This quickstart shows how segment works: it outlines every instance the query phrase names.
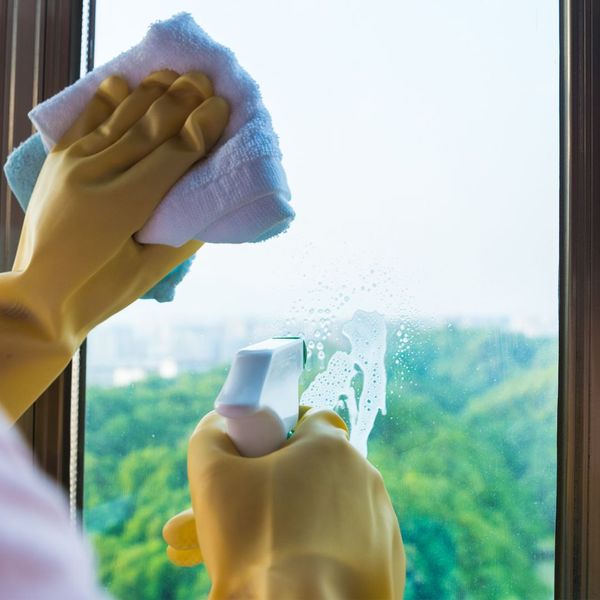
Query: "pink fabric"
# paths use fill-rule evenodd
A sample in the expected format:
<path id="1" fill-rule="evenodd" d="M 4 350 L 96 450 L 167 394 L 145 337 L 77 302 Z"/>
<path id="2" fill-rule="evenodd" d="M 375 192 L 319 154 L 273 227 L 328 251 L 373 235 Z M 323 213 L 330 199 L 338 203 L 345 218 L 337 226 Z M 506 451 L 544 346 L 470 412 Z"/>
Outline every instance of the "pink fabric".
<path id="1" fill-rule="evenodd" d="M 71 523 L 66 499 L 59 489 L 34 467 L 30 453 L 15 430 L 10 428 L 5 416 L 0 409 L 0 598 L 8 600 L 109 600 L 96 583 L 92 553 L 87 545 Z"/>

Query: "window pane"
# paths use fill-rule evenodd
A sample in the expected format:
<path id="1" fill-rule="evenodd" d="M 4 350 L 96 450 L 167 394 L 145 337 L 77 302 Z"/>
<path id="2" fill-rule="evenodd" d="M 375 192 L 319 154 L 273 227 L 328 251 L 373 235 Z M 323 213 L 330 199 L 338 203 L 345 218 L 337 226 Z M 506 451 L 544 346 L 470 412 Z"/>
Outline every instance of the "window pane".
<path id="1" fill-rule="evenodd" d="M 213 3 L 97 0 L 96 65 L 104 62 L 141 39 L 149 23 L 186 9 L 214 38 L 231 47 L 259 83 L 280 138 L 297 218 L 288 233 L 266 243 L 240 246 L 206 245 L 169 306 L 140 300 L 94 332 L 89 340 L 85 474 L 85 523 L 99 554 L 103 581 L 117 598 L 187 598 L 206 594 L 210 584 L 204 569 L 179 569 L 168 565 L 161 536 L 162 523 L 189 504 L 185 470 L 187 439 L 199 418 L 211 408 L 236 349 L 274 335 L 304 333 L 310 350 L 302 401 L 335 407 L 352 425 L 352 440 L 383 473 L 399 518 L 408 555 L 407 598 L 548 598 L 552 596 L 556 451 L 558 260 L 558 6 L 550 0 L 477 2 L 344 1 L 280 3 L 263 0 Z"/>

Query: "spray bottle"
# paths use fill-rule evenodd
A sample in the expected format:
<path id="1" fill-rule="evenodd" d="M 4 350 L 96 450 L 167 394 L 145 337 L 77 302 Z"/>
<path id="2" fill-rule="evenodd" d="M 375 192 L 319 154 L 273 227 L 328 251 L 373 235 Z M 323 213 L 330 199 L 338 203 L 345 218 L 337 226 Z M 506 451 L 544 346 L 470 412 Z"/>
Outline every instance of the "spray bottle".
<path id="1" fill-rule="evenodd" d="M 228 376 L 215 402 L 215 410 L 227 420 L 228 434 L 240 453 L 248 458 L 262 456 L 280 448 L 297 422 L 299 407 L 299 379 L 306 361 L 306 347 L 302 337 L 279 337 L 266 340 L 239 350 L 235 356 Z"/>

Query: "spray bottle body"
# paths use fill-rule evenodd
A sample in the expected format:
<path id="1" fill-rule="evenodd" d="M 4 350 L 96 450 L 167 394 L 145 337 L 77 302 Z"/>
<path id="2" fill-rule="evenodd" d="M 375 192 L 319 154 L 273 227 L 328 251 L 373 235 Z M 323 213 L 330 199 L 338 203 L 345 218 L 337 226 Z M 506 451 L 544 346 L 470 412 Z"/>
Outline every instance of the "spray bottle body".
<path id="1" fill-rule="evenodd" d="M 267 454 L 279 448 L 285 441 L 289 431 L 295 426 L 298 416 L 298 392 L 299 378 L 305 365 L 306 349 L 303 339 L 299 337 L 273 338 L 242 349 L 236 355 L 225 383 L 215 403 L 215 410 L 227 419 L 228 433 L 241 455 L 255 457 Z"/>

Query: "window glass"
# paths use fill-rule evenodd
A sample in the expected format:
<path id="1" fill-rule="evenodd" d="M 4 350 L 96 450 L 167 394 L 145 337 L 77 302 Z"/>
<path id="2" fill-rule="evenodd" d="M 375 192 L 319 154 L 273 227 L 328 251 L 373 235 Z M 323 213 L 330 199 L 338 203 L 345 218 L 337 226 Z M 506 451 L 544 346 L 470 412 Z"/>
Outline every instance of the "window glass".
<path id="1" fill-rule="evenodd" d="M 85 526 L 95 542 L 103 582 L 118 599 L 190 598 L 205 595 L 210 585 L 204 569 L 180 569 L 168 564 L 160 531 L 165 520 L 190 505 L 186 477 L 186 440 L 201 416 L 211 409 L 234 353 L 245 345 L 275 335 L 303 333 L 309 348 L 302 402 L 336 407 L 352 427 L 352 441 L 381 470 L 399 517 L 408 558 L 406 598 L 550 598 L 553 584 L 556 443 L 558 260 L 558 5 L 548 0 L 434 1 L 430 2 L 335 0 L 295 3 L 230 0 L 215 3 L 97 0 L 95 62 L 101 64 L 140 40 L 150 23 L 185 9 L 217 40 L 234 49 L 241 63 L 259 83 L 279 136 L 297 217 L 288 233 L 265 243 L 238 246 L 205 245 L 170 305 L 140 300 L 96 330 L 89 338 L 85 466 Z"/>

